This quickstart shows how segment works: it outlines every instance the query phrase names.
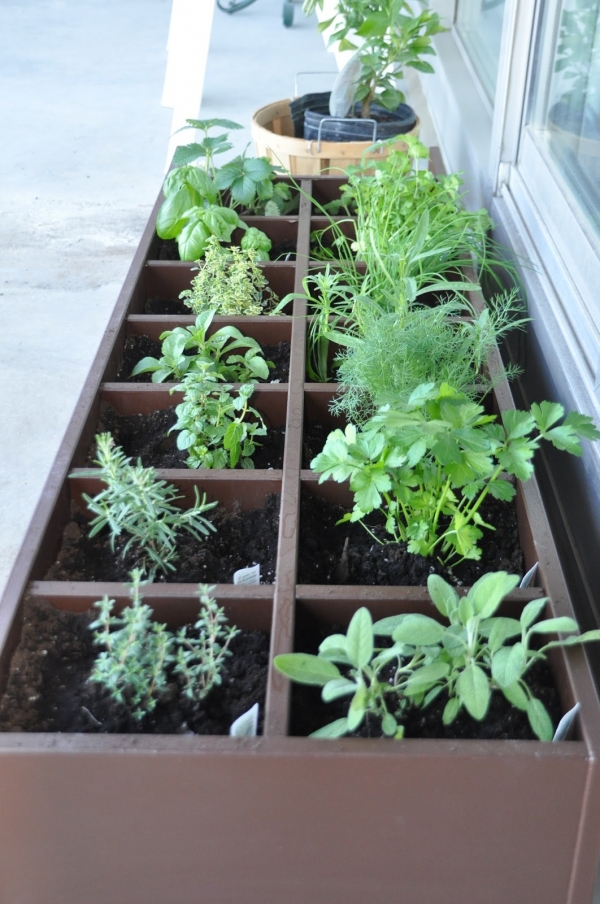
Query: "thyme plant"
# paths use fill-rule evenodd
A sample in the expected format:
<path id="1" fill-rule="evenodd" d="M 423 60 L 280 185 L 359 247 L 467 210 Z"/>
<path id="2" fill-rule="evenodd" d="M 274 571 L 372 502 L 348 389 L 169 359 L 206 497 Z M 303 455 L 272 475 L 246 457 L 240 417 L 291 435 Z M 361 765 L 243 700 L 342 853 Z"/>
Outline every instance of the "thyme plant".
<path id="1" fill-rule="evenodd" d="M 435 554 L 445 564 L 482 557 L 479 542 L 485 529 L 495 529 L 482 519 L 480 508 L 488 495 L 507 502 L 516 494 L 510 476 L 525 481 L 533 475 L 532 459 L 542 440 L 548 440 L 554 447 L 581 456 L 580 438 L 596 441 L 600 436 L 590 417 L 571 411 L 565 418 L 561 404 L 546 402 L 532 405 L 531 411 L 504 411 L 499 424 L 495 415 L 486 415 L 483 407 L 446 384 L 424 384 L 416 388 L 405 404 L 385 405 L 359 430 L 352 424 L 329 435 L 323 450 L 311 463 L 311 468 L 321 475 L 319 483 L 331 478 L 337 482 L 349 481 L 354 497 L 353 509 L 341 521 L 362 521 L 369 512 L 381 511 L 390 542 L 406 542 L 408 551 L 426 556 Z"/>
<path id="2" fill-rule="evenodd" d="M 143 572 L 136 570 L 131 573 L 130 603 L 118 616 L 114 612 L 115 601 L 106 596 L 94 605 L 99 611 L 98 617 L 89 625 L 94 632 L 94 643 L 104 648 L 96 659 L 89 680 L 103 686 L 115 702 L 127 707 L 138 722 L 153 711 L 174 677 L 184 697 L 195 702 L 203 700 L 213 688 L 221 684 L 223 664 L 231 654 L 230 643 L 240 630 L 233 626 L 229 626 L 224 611 L 210 595 L 215 588 L 200 584 L 197 591 L 200 607 L 198 618 L 192 628 L 185 626 L 176 632 L 170 632 L 165 625 L 153 621 L 151 607 L 143 603 L 141 591 Z"/>
<path id="3" fill-rule="evenodd" d="M 133 369 L 132 376 L 144 373 L 152 373 L 152 381 L 158 383 L 173 377 L 179 381 L 187 372 L 198 372 L 207 366 L 210 371 L 231 382 L 243 382 L 249 379 L 269 379 L 269 362 L 265 361 L 259 343 L 253 338 L 244 336 L 235 326 L 224 326 L 211 335 L 207 335 L 215 313 L 213 308 L 199 313 L 193 326 L 176 328 L 161 334 L 162 345 L 160 359 L 149 356 L 140 360 Z M 246 348 L 245 354 L 238 353 Z"/>
<path id="4" fill-rule="evenodd" d="M 268 282 L 259 266 L 256 252 L 252 249 L 245 249 L 236 247 L 224 248 L 214 239 L 208 241 L 204 264 L 199 264 L 199 271 L 192 281 L 191 289 L 183 291 L 180 296 L 196 315 L 206 310 L 212 310 L 216 314 L 229 316 L 246 315 L 256 315 L 266 313 L 275 305 L 278 299 L 269 287 Z"/>
<path id="5" fill-rule="evenodd" d="M 282 674 L 299 683 L 322 687 L 322 699 L 327 702 L 350 696 L 347 715 L 314 732 L 312 737 L 337 737 L 357 731 L 367 716 L 377 717 L 384 735 L 400 739 L 404 736 L 404 722 L 409 708 L 426 708 L 444 691 L 447 697 L 442 719 L 444 725 L 452 724 L 463 706 L 472 719 L 482 721 L 487 714 L 492 692 L 501 692 L 511 705 L 526 712 L 532 730 L 541 741 L 552 741 L 553 726 L 546 708 L 530 689 L 526 675 L 534 663 L 547 658 L 547 651 L 553 648 L 600 640 L 600 629 L 579 634 L 576 622 L 570 617 L 553 617 L 537 621 L 548 603 L 547 597 L 527 603 L 518 619 L 495 615 L 502 601 L 518 584 L 519 578 L 501 571 L 484 575 L 471 587 L 466 596 L 460 598 L 454 588 L 436 574 L 428 578 L 428 591 L 439 613 L 449 624 L 444 624 L 424 614 L 416 613 L 387 617 L 373 624 L 370 612 L 363 606 L 353 615 L 346 634 L 329 635 L 320 645 L 318 655 L 301 653 L 283 654 L 275 657 L 274 665 Z M 536 635 L 555 635 L 559 633 L 570 634 L 567 638 L 550 640 L 539 648 L 531 647 Z M 377 647 L 375 641 L 377 636 L 389 638 L 388 645 Z"/>
<path id="6" fill-rule="evenodd" d="M 135 466 L 120 447 L 116 446 L 110 433 L 96 435 L 97 461 L 100 470 L 82 472 L 87 476 L 99 477 L 107 486 L 95 496 L 82 494 L 89 510 L 95 516 L 91 522 L 89 536 L 93 537 L 106 527 L 110 530 L 110 543 L 113 550 L 117 538 L 124 534 L 129 537 L 121 552 L 123 558 L 132 546 L 141 551 L 145 567 L 153 574 L 157 571 L 165 573 L 175 569 L 177 536 L 180 531 L 187 531 L 200 542 L 215 528 L 203 514 L 215 507 L 216 502 L 207 503 L 205 494 L 200 498 L 196 486 L 194 506 L 186 509 L 179 508 L 175 503 L 180 498 L 175 487 L 157 478 L 155 468 L 144 468 L 139 461 Z"/>

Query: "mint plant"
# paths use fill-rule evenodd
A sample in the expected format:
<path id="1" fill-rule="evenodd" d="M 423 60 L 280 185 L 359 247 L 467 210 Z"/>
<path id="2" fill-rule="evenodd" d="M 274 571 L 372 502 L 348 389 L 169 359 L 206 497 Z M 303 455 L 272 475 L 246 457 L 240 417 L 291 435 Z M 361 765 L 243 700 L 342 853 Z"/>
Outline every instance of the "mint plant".
<path id="1" fill-rule="evenodd" d="M 499 424 L 495 415 L 486 415 L 483 407 L 446 384 L 439 386 L 430 383 L 418 386 L 405 404 L 385 405 L 360 430 L 351 424 L 330 434 L 323 450 L 311 463 L 311 468 L 321 475 L 320 482 L 330 478 L 338 482 L 349 480 L 354 496 L 354 507 L 341 521 L 360 521 L 372 511 L 381 511 L 391 542 L 406 542 L 408 551 L 426 556 L 436 554 L 444 564 L 482 557 L 478 542 L 483 535 L 482 528 L 495 529 L 481 518 L 480 508 L 488 495 L 507 502 L 516 495 L 510 476 L 525 481 L 533 475 L 533 457 L 542 440 L 548 440 L 554 447 L 581 456 L 580 438 L 596 441 L 600 436 L 590 417 L 572 411 L 565 417 L 562 405 L 546 401 L 532 406 L 531 411 L 505 411 Z"/>
<path id="2" fill-rule="evenodd" d="M 312 737 L 338 737 L 358 730 L 368 714 L 380 720 L 382 733 L 400 740 L 404 735 L 403 722 L 410 707 L 426 708 L 444 691 L 448 697 L 441 720 L 445 726 L 452 723 L 463 706 L 472 719 L 481 721 L 486 717 L 493 691 L 500 691 L 511 705 L 526 712 L 533 732 L 540 740 L 549 741 L 553 736 L 552 722 L 544 705 L 532 692 L 527 682 L 527 673 L 535 662 L 546 659 L 549 649 L 600 640 L 600 630 L 592 630 L 580 635 L 575 620 L 564 616 L 537 620 L 548 603 L 547 597 L 527 603 L 518 619 L 495 615 L 502 601 L 518 584 L 520 578 L 502 571 L 483 575 L 463 598 L 439 576 L 431 575 L 428 580 L 429 593 L 441 616 L 449 621 L 447 625 L 420 613 L 392 616 L 373 623 L 370 613 L 364 606 L 354 613 L 346 634 L 329 635 L 321 644 L 317 655 L 298 653 L 278 655 L 274 660 L 275 668 L 297 683 L 322 687 L 322 699 L 327 702 L 350 696 L 347 716 L 336 720 L 313 733 Z M 569 634 L 567 638 L 551 640 L 538 648 L 531 645 L 536 637 L 558 633 Z M 388 638 L 388 645 L 377 647 L 375 641 L 377 636 Z"/>
<path id="3" fill-rule="evenodd" d="M 96 659 L 89 680 L 103 686 L 115 702 L 127 707 L 138 722 L 153 711 L 175 676 L 183 696 L 198 703 L 205 698 L 212 688 L 221 684 L 221 674 L 225 659 L 231 655 L 230 644 L 239 631 L 235 626 L 228 626 L 224 611 L 210 595 L 214 588 L 199 584 L 198 591 L 200 606 L 199 616 L 193 627 L 184 626 L 175 633 L 169 631 L 166 625 L 152 621 L 152 608 L 142 602 L 143 571 L 135 570 L 131 573 L 130 603 L 119 615 L 114 614 L 115 601 L 106 596 L 94 605 L 99 611 L 98 618 L 89 625 L 94 632 L 94 643 L 104 648 Z"/>
<path id="4" fill-rule="evenodd" d="M 170 432 L 177 431 L 177 447 L 188 452 L 187 465 L 191 468 L 218 469 L 227 467 L 235 468 L 238 463 L 245 469 L 253 469 L 252 456 L 258 444 L 255 438 L 266 435 L 266 428 L 260 413 L 248 404 L 255 388 L 253 383 L 243 384 L 236 392 L 230 384 L 218 385 L 214 376 L 207 368 L 202 371 L 187 373 L 178 389 L 184 391 L 184 401 L 176 407 L 177 421 Z"/>
<path id="5" fill-rule="evenodd" d="M 258 256 L 256 250 L 234 247 L 224 248 L 213 238 L 208 242 L 204 264 L 199 267 L 199 273 L 192 279 L 191 289 L 185 290 L 180 295 L 186 305 L 196 314 L 206 310 L 213 310 L 215 314 L 231 316 L 264 314 L 276 304 L 277 298 L 269 287 L 267 280 L 258 264 Z"/>
<path id="6" fill-rule="evenodd" d="M 139 461 L 135 466 L 120 447 L 116 446 L 110 433 L 96 435 L 98 470 L 78 471 L 76 475 L 98 477 L 106 483 L 106 488 L 93 497 L 82 495 L 91 513 L 95 516 L 91 522 L 89 536 L 93 537 L 107 526 L 110 532 L 110 544 L 114 552 L 115 540 L 123 534 L 130 536 L 120 553 L 123 558 L 132 546 L 141 550 L 145 565 L 153 575 L 156 571 L 166 572 L 175 569 L 177 534 L 184 529 L 200 542 L 216 528 L 204 517 L 204 513 L 215 507 L 216 502 L 207 503 L 205 494 L 200 500 L 198 489 L 194 487 L 195 503 L 191 508 L 181 509 L 174 503 L 180 498 L 175 487 L 157 478 L 155 468 L 144 468 Z"/>
<path id="7" fill-rule="evenodd" d="M 157 215 L 157 234 L 164 239 L 177 239 L 181 260 L 197 260 L 203 256 L 211 237 L 228 244 L 236 227 L 246 231 L 247 227 L 234 208 L 242 206 L 252 213 L 267 207 L 272 216 L 282 212 L 291 195 L 288 184 L 275 181 L 276 170 L 266 158 L 247 158 L 244 153 L 218 169 L 214 157 L 232 148 L 227 136 L 230 130 L 242 128 L 238 124 L 229 120 L 215 119 L 202 121 L 189 119 L 183 129 L 195 129 L 204 132 L 203 140 L 177 149 L 174 159 L 175 168 L 170 171 L 163 186 L 165 200 Z M 228 130 L 216 136 L 207 134 L 216 127 Z M 197 159 L 203 159 L 204 167 L 192 165 Z"/>
<path id="8" fill-rule="evenodd" d="M 160 337 L 162 341 L 161 358 L 147 357 L 140 360 L 133 369 L 131 376 L 152 372 L 152 381 L 158 383 L 173 377 L 179 381 L 187 372 L 198 372 L 208 366 L 209 371 L 217 374 L 224 379 L 234 382 L 243 382 L 249 379 L 269 379 L 269 362 L 265 361 L 259 343 L 253 338 L 244 336 L 235 326 L 224 326 L 211 335 L 207 335 L 215 313 L 212 309 L 202 311 L 197 317 L 194 325 L 189 327 L 178 327 L 173 330 L 163 332 Z M 196 350 L 194 354 L 185 354 L 191 350 Z M 238 353 L 247 348 L 244 354 Z"/>

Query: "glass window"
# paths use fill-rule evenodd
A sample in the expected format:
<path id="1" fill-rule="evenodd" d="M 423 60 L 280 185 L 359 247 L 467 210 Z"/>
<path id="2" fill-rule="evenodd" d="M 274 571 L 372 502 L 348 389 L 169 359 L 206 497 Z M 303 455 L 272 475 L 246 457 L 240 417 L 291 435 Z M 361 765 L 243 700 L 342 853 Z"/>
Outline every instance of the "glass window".
<path id="1" fill-rule="evenodd" d="M 494 100 L 499 61 L 505 0 L 457 0 L 456 28 L 490 102 Z"/>
<path id="2" fill-rule="evenodd" d="M 533 101 L 529 125 L 536 143 L 548 152 L 588 219 L 600 234 L 600 0 L 555 0 L 544 4 L 541 37 L 537 52 L 536 76 L 533 87 Z"/>

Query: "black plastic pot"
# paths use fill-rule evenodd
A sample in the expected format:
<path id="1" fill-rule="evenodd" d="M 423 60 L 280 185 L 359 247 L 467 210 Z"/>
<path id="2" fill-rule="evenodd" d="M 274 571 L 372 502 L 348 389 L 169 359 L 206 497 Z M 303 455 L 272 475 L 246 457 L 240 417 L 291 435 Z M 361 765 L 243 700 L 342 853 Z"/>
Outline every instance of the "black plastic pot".
<path id="1" fill-rule="evenodd" d="M 354 118 L 331 119 L 329 111 L 329 93 L 305 110 L 304 117 L 304 139 L 340 142 L 363 141 L 385 139 L 409 132 L 417 123 L 417 117 L 413 108 L 406 104 L 401 104 L 392 112 L 374 103 L 371 107 L 371 117 L 375 122 L 360 118 L 360 103 L 354 106 Z"/>
<path id="2" fill-rule="evenodd" d="M 294 137 L 299 138 L 304 138 L 304 130 L 305 114 L 307 109 L 320 109 L 323 104 L 325 109 L 329 110 L 329 104 L 330 92 L 320 92 L 316 93 L 309 93 L 293 99 L 290 102 L 290 111 L 294 129 Z"/>

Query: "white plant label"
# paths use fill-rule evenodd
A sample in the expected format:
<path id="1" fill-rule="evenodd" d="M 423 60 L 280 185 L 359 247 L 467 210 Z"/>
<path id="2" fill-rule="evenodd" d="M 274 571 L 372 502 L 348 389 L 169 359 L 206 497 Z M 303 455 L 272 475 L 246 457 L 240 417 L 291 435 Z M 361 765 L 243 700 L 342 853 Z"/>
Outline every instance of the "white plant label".
<path id="1" fill-rule="evenodd" d="M 577 714 L 580 708 L 580 703 L 576 703 L 561 719 L 556 729 L 553 739 L 553 741 L 558 741 L 565 740 Z"/>
<path id="2" fill-rule="evenodd" d="M 538 567 L 538 563 L 536 562 L 529 571 L 525 574 L 520 583 L 519 588 L 525 588 L 531 586 L 536 575 Z"/>
<path id="3" fill-rule="evenodd" d="M 259 704 L 255 703 L 248 711 L 237 718 L 231 725 L 229 731 L 229 735 L 235 737 L 254 737 L 257 735 L 259 711 Z"/>
<path id="4" fill-rule="evenodd" d="M 253 566 L 237 570 L 233 576 L 233 584 L 239 584 L 256 585 L 260 584 L 260 564 L 258 564 Z"/>

